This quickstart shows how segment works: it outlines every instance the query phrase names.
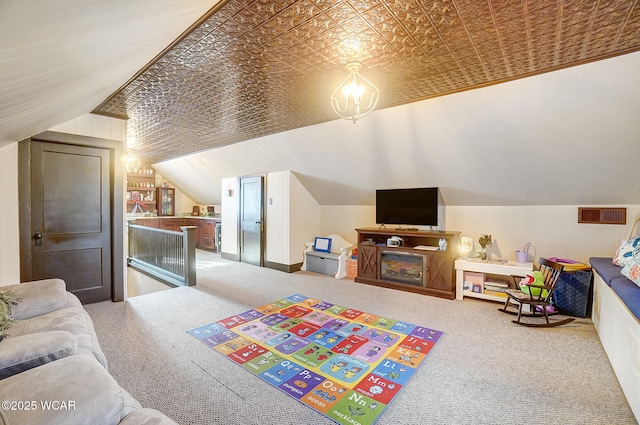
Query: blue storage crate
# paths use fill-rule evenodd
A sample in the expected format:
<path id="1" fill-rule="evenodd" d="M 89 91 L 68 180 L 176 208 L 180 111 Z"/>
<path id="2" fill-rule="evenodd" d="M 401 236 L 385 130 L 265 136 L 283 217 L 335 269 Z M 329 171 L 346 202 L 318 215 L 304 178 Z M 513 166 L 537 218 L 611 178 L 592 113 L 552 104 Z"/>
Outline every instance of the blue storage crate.
<path id="1" fill-rule="evenodd" d="M 589 316 L 592 304 L 592 271 L 590 269 L 567 272 L 563 272 L 558 280 L 554 294 L 554 303 L 561 313 L 584 318 Z"/>

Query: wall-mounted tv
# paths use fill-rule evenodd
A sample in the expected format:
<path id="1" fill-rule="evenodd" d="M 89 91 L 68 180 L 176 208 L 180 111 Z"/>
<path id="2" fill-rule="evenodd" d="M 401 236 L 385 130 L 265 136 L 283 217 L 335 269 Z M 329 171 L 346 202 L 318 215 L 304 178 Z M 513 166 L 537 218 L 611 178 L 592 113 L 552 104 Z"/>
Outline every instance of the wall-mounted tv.
<path id="1" fill-rule="evenodd" d="M 383 224 L 425 226 L 438 226 L 439 222 L 439 190 L 436 186 L 432 188 L 388 189 L 376 190 L 376 224 Z"/>

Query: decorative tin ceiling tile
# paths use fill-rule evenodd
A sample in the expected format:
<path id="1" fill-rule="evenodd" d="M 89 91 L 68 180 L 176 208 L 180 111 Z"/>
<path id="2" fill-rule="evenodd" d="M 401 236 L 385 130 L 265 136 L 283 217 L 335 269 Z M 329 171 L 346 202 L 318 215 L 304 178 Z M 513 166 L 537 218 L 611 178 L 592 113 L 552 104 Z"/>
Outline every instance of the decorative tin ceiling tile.
<path id="1" fill-rule="evenodd" d="M 150 163 L 283 131 L 337 119 L 329 103 L 329 95 L 346 74 L 344 67 L 350 60 L 363 62 L 362 73 L 382 89 L 378 109 L 394 106 L 640 50 L 640 6 L 638 1 L 541 0 L 232 0 L 219 4 L 189 33 L 185 35 L 98 107 L 93 112 L 114 116 L 128 117 L 137 142 L 136 149 L 144 160 Z"/>

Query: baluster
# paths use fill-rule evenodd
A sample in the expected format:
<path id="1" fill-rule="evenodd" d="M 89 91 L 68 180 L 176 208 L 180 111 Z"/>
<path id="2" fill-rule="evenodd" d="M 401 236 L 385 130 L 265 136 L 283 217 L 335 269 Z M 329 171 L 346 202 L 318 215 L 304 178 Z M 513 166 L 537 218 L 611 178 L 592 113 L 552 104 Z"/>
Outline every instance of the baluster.
<path id="1" fill-rule="evenodd" d="M 129 240 L 129 260 L 133 259 L 139 264 L 146 264 L 166 271 L 167 275 L 171 274 L 171 279 L 178 275 L 186 285 L 195 285 L 195 227 L 189 226 L 182 228 L 182 233 L 134 225 L 130 225 L 128 230 Z M 143 269 L 147 272 L 154 274 L 150 269 Z"/>

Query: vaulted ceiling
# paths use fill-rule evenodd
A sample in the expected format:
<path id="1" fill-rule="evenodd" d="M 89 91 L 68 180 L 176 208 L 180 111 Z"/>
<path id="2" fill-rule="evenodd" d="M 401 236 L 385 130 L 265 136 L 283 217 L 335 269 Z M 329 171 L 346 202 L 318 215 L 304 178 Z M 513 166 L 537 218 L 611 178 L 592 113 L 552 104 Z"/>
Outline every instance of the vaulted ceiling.
<path id="1" fill-rule="evenodd" d="M 231 0 L 221 2 L 179 39 L 93 111 L 97 113 L 128 118 L 139 156 L 149 162 L 158 162 L 191 153 L 337 119 L 329 104 L 329 95 L 345 75 L 344 64 L 357 60 L 363 64 L 362 72 L 382 90 L 377 110 L 520 78 L 635 51 L 640 49 L 640 4 L 636 1 L 538 0 L 339 0 Z"/>
<path id="2" fill-rule="evenodd" d="M 640 0 L 407 0 L 385 1 L 238 0 L 217 2 L 213 0 L 38 0 L 0 2 L 0 148 L 91 112 L 128 119 L 138 154 L 199 204 L 219 203 L 221 178 L 291 169 L 321 205 L 372 205 L 375 188 L 440 186 L 448 205 L 531 205 L 638 204 L 640 189 L 636 184 L 640 129 L 637 117 L 640 95 Z M 383 91 L 376 111 L 356 124 L 338 119 L 330 108 L 329 95 L 345 75 L 344 65 L 355 59 L 363 64 L 362 72 Z"/>

